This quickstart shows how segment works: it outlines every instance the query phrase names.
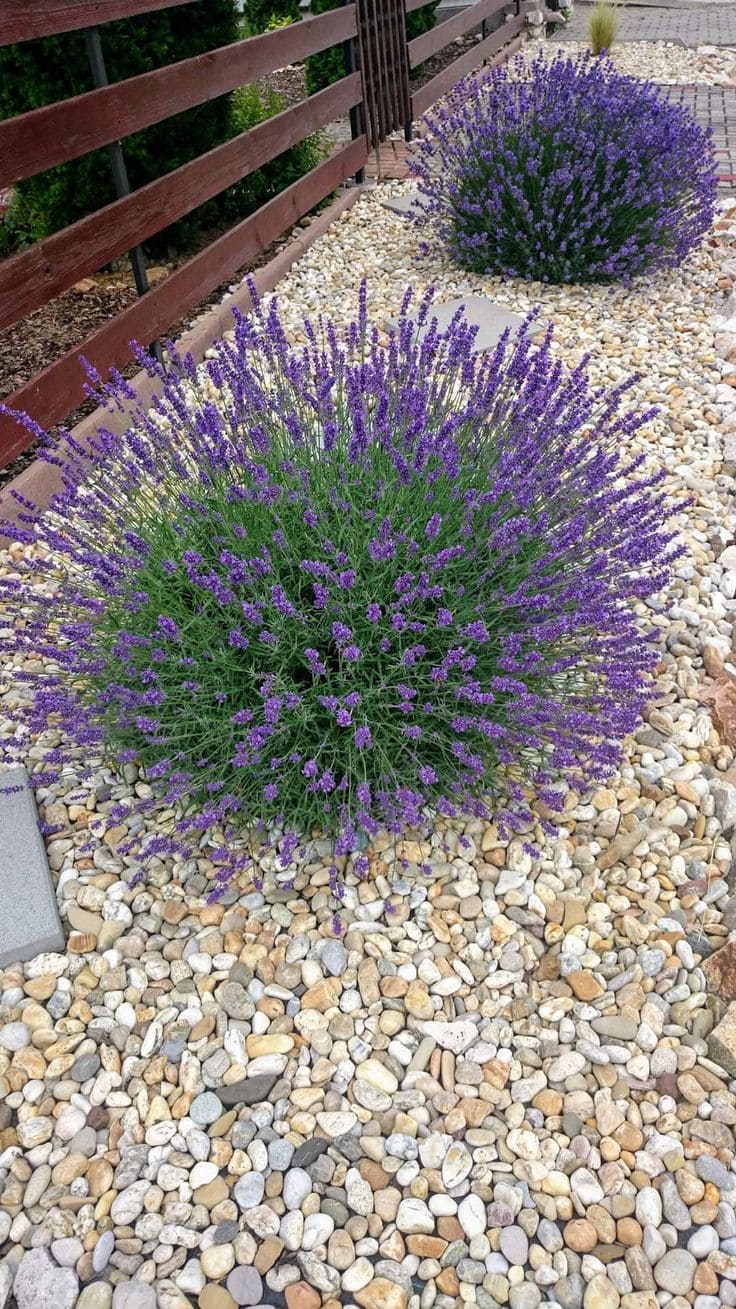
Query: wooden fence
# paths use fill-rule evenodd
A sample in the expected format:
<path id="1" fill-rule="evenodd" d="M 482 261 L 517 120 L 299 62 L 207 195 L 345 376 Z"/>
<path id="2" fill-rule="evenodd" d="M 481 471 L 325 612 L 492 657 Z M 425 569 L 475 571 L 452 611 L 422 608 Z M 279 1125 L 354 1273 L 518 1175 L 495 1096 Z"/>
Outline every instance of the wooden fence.
<path id="1" fill-rule="evenodd" d="M 253 128 L 100 209 L 0 263 L 0 330 L 7 328 L 177 220 L 342 115 L 350 113 L 353 137 L 301 178 L 183 264 L 155 287 L 139 286 L 140 298 L 36 375 L 4 401 L 48 428 L 63 420 L 84 398 L 85 375 L 80 360 L 83 356 L 102 373 L 129 360 L 131 340 L 151 344 L 349 178 L 361 175 L 371 149 L 397 130 L 405 128 L 459 79 L 520 33 L 525 23 L 516 0 L 509 15 L 509 0 L 476 0 L 472 6 L 407 44 L 404 14 L 422 6 L 423 0 L 356 0 L 337 9 L 265 35 L 253 37 L 0 122 L 0 189 L 105 146 L 112 147 L 134 133 L 340 43 L 344 47 L 348 72 L 342 79 Z M 97 24 L 203 0 L 4 0 L 0 7 L 0 45 L 82 28 L 96 30 Z M 502 14 L 509 19 L 410 96 L 410 71 L 462 35 Z M 27 431 L 9 415 L 0 415 L 0 468 L 7 465 L 31 443 Z"/>

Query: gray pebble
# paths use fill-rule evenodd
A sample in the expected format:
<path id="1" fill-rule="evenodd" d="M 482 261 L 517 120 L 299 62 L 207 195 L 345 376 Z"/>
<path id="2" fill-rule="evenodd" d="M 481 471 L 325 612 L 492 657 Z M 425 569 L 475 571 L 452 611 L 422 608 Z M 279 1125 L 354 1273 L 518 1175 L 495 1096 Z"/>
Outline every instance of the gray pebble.
<path id="1" fill-rule="evenodd" d="M 223 1105 L 219 1097 L 210 1090 L 195 1097 L 190 1107 L 189 1116 L 199 1126 L 206 1126 L 211 1124 L 221 1117 L 223 1112 Z"/>
<path id="2" fill-rule="evenodd" d="M 500 1247 L 502 1252 L 511 1265 L 523 1266 L 527 1260 L 529 1248 L 529 1243 L 526 1234 L 519 1225 L 512 1225 L 502 1229 L 500 1235 Z"/>
<path id="3" fill-rule="evenodd" d="M 732 1190 L 736 1184 L 736 1175 L 730 1173 L 720 1161 L 708 1155 L 703 1155 L 695 1160 L 695 1172 L 702 1181 L 711 1182 L 720 1190 Z"/>
<path id="4" fill-rule="evenodd" d="M 255 1172 L 251 1172 L 240 1178 L 233 1191 L 233 1197 L 242 1210 L 247 1210 L 260 1205 L 264 1194 L 265 1184 L 263 1176 Z"/>
<path id="5" fill-rule="evenodd" d="M 115 1287 L 113 1298 L 113 1309 L 156 1309 L 157 1301 L 156 1293 L 150 1284 L 139 1281 L 132 1280 L 120 1283 Z"/>
<path id="6" fill-rule="evenodd" d="M 581 1309 L 585 1290 L 585 1283 L 581 1274 L 576 1273 L 560 1279 L 555 1285 L 555 1295 L 558 1302 L 564 1309 Z"/>
<path id="7" fill-rule="evenodd" d="M 329 939 L 326 943 L 322 952 L 321 961 L 328 973 L 333 976 L 341 976 L 345 970 L 347 962 L 347 953 L 343 944 L 339 940 Z"/>
<path id="8" fill-rule="evenodd" d="M 226 1284 L 228 1291 L 237 1304 L 243 1306 L 253 1306 L 258 1304 L 261 1299 L 263 1287 L 261 1276 L 255 1268 L 247 1266 L 240 1266 L 233 1269 L 228 1276 Z"/>
<path id="9" fill-rule="evenodd" d="M 542 1299 L 541 1289 L 532 1282 L 526 1281 L 520 1285 L 510 1287 L 509 1298 L 510 1309 L 538 1309 Z"/>
<path id="10" fill-rule="evenodd" d="M 317 1160 L 329 1147 L 329 1142 L 325 1139 L 313 1137 L 307 1140 L 301 1145 L 297 1147 L 292 1158 L 292 1167 L 299 1167 L 306 1168 Z"/>
<path id="11" fill-rule="evenodd" d="M 294 1145 L 286 1139 L 278 1138 L 268 1144 L 268 1160 L 270 1168 L 275 1171 L 284 1172 L 288 1169 L 291 1163 L 294 1152 Z"/>
<path id="12" fill-rule="evenodd" d="M 92 1265 L 95 1273 L 102 1273 L 108 1264 L 115 1247 L 115 1240 L 114 1233 L 109 1230 L 101 1235 L 94 1248 L 92 1255 Z"/>
<path id="13" fill-rule="evenodd" d="M 266 1100 L 278 1079 L 276 1074 L 259 1074 L 253 1077 L 243 1079 L 228 1086 L 219 1086 L 217 1093 L 222 1105 L 229 1106 L 240 1104 L 250 1106 Z"/>

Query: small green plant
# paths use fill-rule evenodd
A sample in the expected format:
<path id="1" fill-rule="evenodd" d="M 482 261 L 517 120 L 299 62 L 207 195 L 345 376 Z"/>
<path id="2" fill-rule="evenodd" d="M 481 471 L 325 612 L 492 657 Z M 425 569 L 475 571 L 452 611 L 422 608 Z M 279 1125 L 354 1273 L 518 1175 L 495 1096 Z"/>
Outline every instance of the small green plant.
<path id="1" fill-rule="evenodd" d="M 314 134 L 291 147 L 231 188 L 228 194 L 228 210 L 234 219 L 252 212 L 315 167 L 325 154 L 320 134 Z M 287 100 L 276 91 L 261 87 L 256 83 L 241 87 L 234 93 L 232 107 L 232 120 L 235 133 L 243 133 L 287 108 Z"/>
<path id="2" fill-rule="evenodd" d="M 616 38 L 619 22 L 618 4 L 613 0 L 597 0 L 592 10 L 589 22 L 589 30 L 592 53 L 598 55 L 611 49 Z"/>
<path id="3" fill-rule="evenodd" d="M 254 35 L 268 31 L 272 31 L 296 22 L 301 18 L 298 0 L 248 0 L 245 17 L 249 30 L 247 35 Z"/>
<path id="4" fill-rule="evenodd" d="M 297 19 L 287 16 L 280 16 L 276 14 L 272 14 L 267 23 L 265 31 L 270 32 L 281 30 L 286 27 L 292 25 Z"/>

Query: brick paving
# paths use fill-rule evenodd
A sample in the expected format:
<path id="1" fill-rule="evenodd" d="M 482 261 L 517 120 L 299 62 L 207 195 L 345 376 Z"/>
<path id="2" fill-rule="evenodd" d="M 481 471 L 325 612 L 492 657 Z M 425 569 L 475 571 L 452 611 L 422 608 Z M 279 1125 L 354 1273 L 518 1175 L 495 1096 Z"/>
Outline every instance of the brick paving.
<path id="1" fill-rule="evenodd" d="M 648 41 L 668 41 L 691 47 L 710 45 L 736 48 L 736 3 L 668 7 L 659 7 L 652 5 L 626 5 L 620 9 L 617 42 Z M 590 4 L 577 4 L 572 19 L 560 34 L 562 40 L 587 40 Z"/>
<path id="2" fill-rule="evenodd" d="M 725 193 L 733 193 L 736 186 L 736 89 L 699 84 L 684 86 L 665 85 L 660 87 L 660 91 L 676 102 L 686 105 L 694 114 L 698 122 L 710 127 L 713 133 L 714 145 L 718 166 L 720 189 Z"/>
<path id="3" fill-rule="evenodd" d="M 660 91 L 676 102 L 686 104 L 701 124 L 711 127 L 718 166 L 720 190 L 725 194 L 733 194 L 736 189 L 736 88 L 694 84 L 685 86 L 661 85 Z M 681 6 L 666 9 L 650 4 L 635 7 L 627 6 L 621 13 L 621 33 L 618 40 L 670 40 L 675 38 L 662 34 L 662 14 L 669 20 L 700 20 L 709 15 L 729 15 L 733 31 L 733 44 L 736 49 L 736 2 L 729 5 L 701 5 L 697 10 Z M 382 143 L 378 152 L 370 154 L 366 167 L 366 177 L 387 181 L 406 178 L 409 174 L 405 142 L 399 136 Z M 579 39 L 586 39 L 589 14 L 589 5 L 577 5 L 573 22 L 564 29 L 564 36 Z M 642 28 L 636 36 L 627 35 L 624 29 L 624 18 L 635 15 L 635 21 L 642 21 Z"/>
<path id="4" fill-rule="evenodd" d="M 377 178 L 384 181 L 405 179 L 409 174 L 406 145 L 403 139 L 391 138 L 381 144 L 378 150 L 371 153 L 366 164 L 366 177 L 371 178 Z"/>

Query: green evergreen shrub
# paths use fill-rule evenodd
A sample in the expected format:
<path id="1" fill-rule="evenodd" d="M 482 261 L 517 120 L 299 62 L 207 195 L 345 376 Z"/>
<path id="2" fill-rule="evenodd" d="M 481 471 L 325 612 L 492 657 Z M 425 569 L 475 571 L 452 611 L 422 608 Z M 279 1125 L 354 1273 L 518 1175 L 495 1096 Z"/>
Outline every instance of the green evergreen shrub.
<path id="1" fill-rule="evenodd" d="M 233 0 L 200 0 L 191 4 L 103 25 L 101 39 L 109 81 L 115 82 L 238 40 L 238 16 Z M 89 91 L 93 87 L 83 32 L 72 32 L 0 49 L 0 119 Z M 12 212 L 18 244 L 47 236 L 115 199 L 108 150 L 103 149 L 20 182 Z M 131 188 L 137 188 L 222 143 L 233 133 L 231 96 L 221 96 L 124 139 L 124 152 Z M 217 199 L 168 230 L 163 243 L 189 241 L 217 212 Z M 162 238 L 152 240 L 151 247 L 161 246 Z"/>
<path id="2" fill-rule="evenodd" d="M 253 212 L 268 200 L 279 193 L 317 165 L 323 156 L 323 146 L 319 134 L 314 134 L 286 151 L 228 190 L 226 202 L 228 216 L 236 219 Z M 280 112 L 286 107 L 286 99 L 273 90 L 263 89 L 256 84 L 251 84 L 238 89 L 234 94 L 232 111 L 233 125 L 236 132 L 244 132 Z"/>
<path id="3" fill-rule="evenodd" d="M 306 77 L 308 91 L 310 95 L 338 80 L 345 75 L 344 55 L 342 46 L 338 45 L 308 58 Z M 415 11 L 406 15 L 406 23 L 407 39 L 410 41 L 434 27 L 436 11 L 440 0 L 431 0 L 430 3 Z M 318 14 L 340 7 L 341 0 L 311 0 L 311 14 Z"/>

